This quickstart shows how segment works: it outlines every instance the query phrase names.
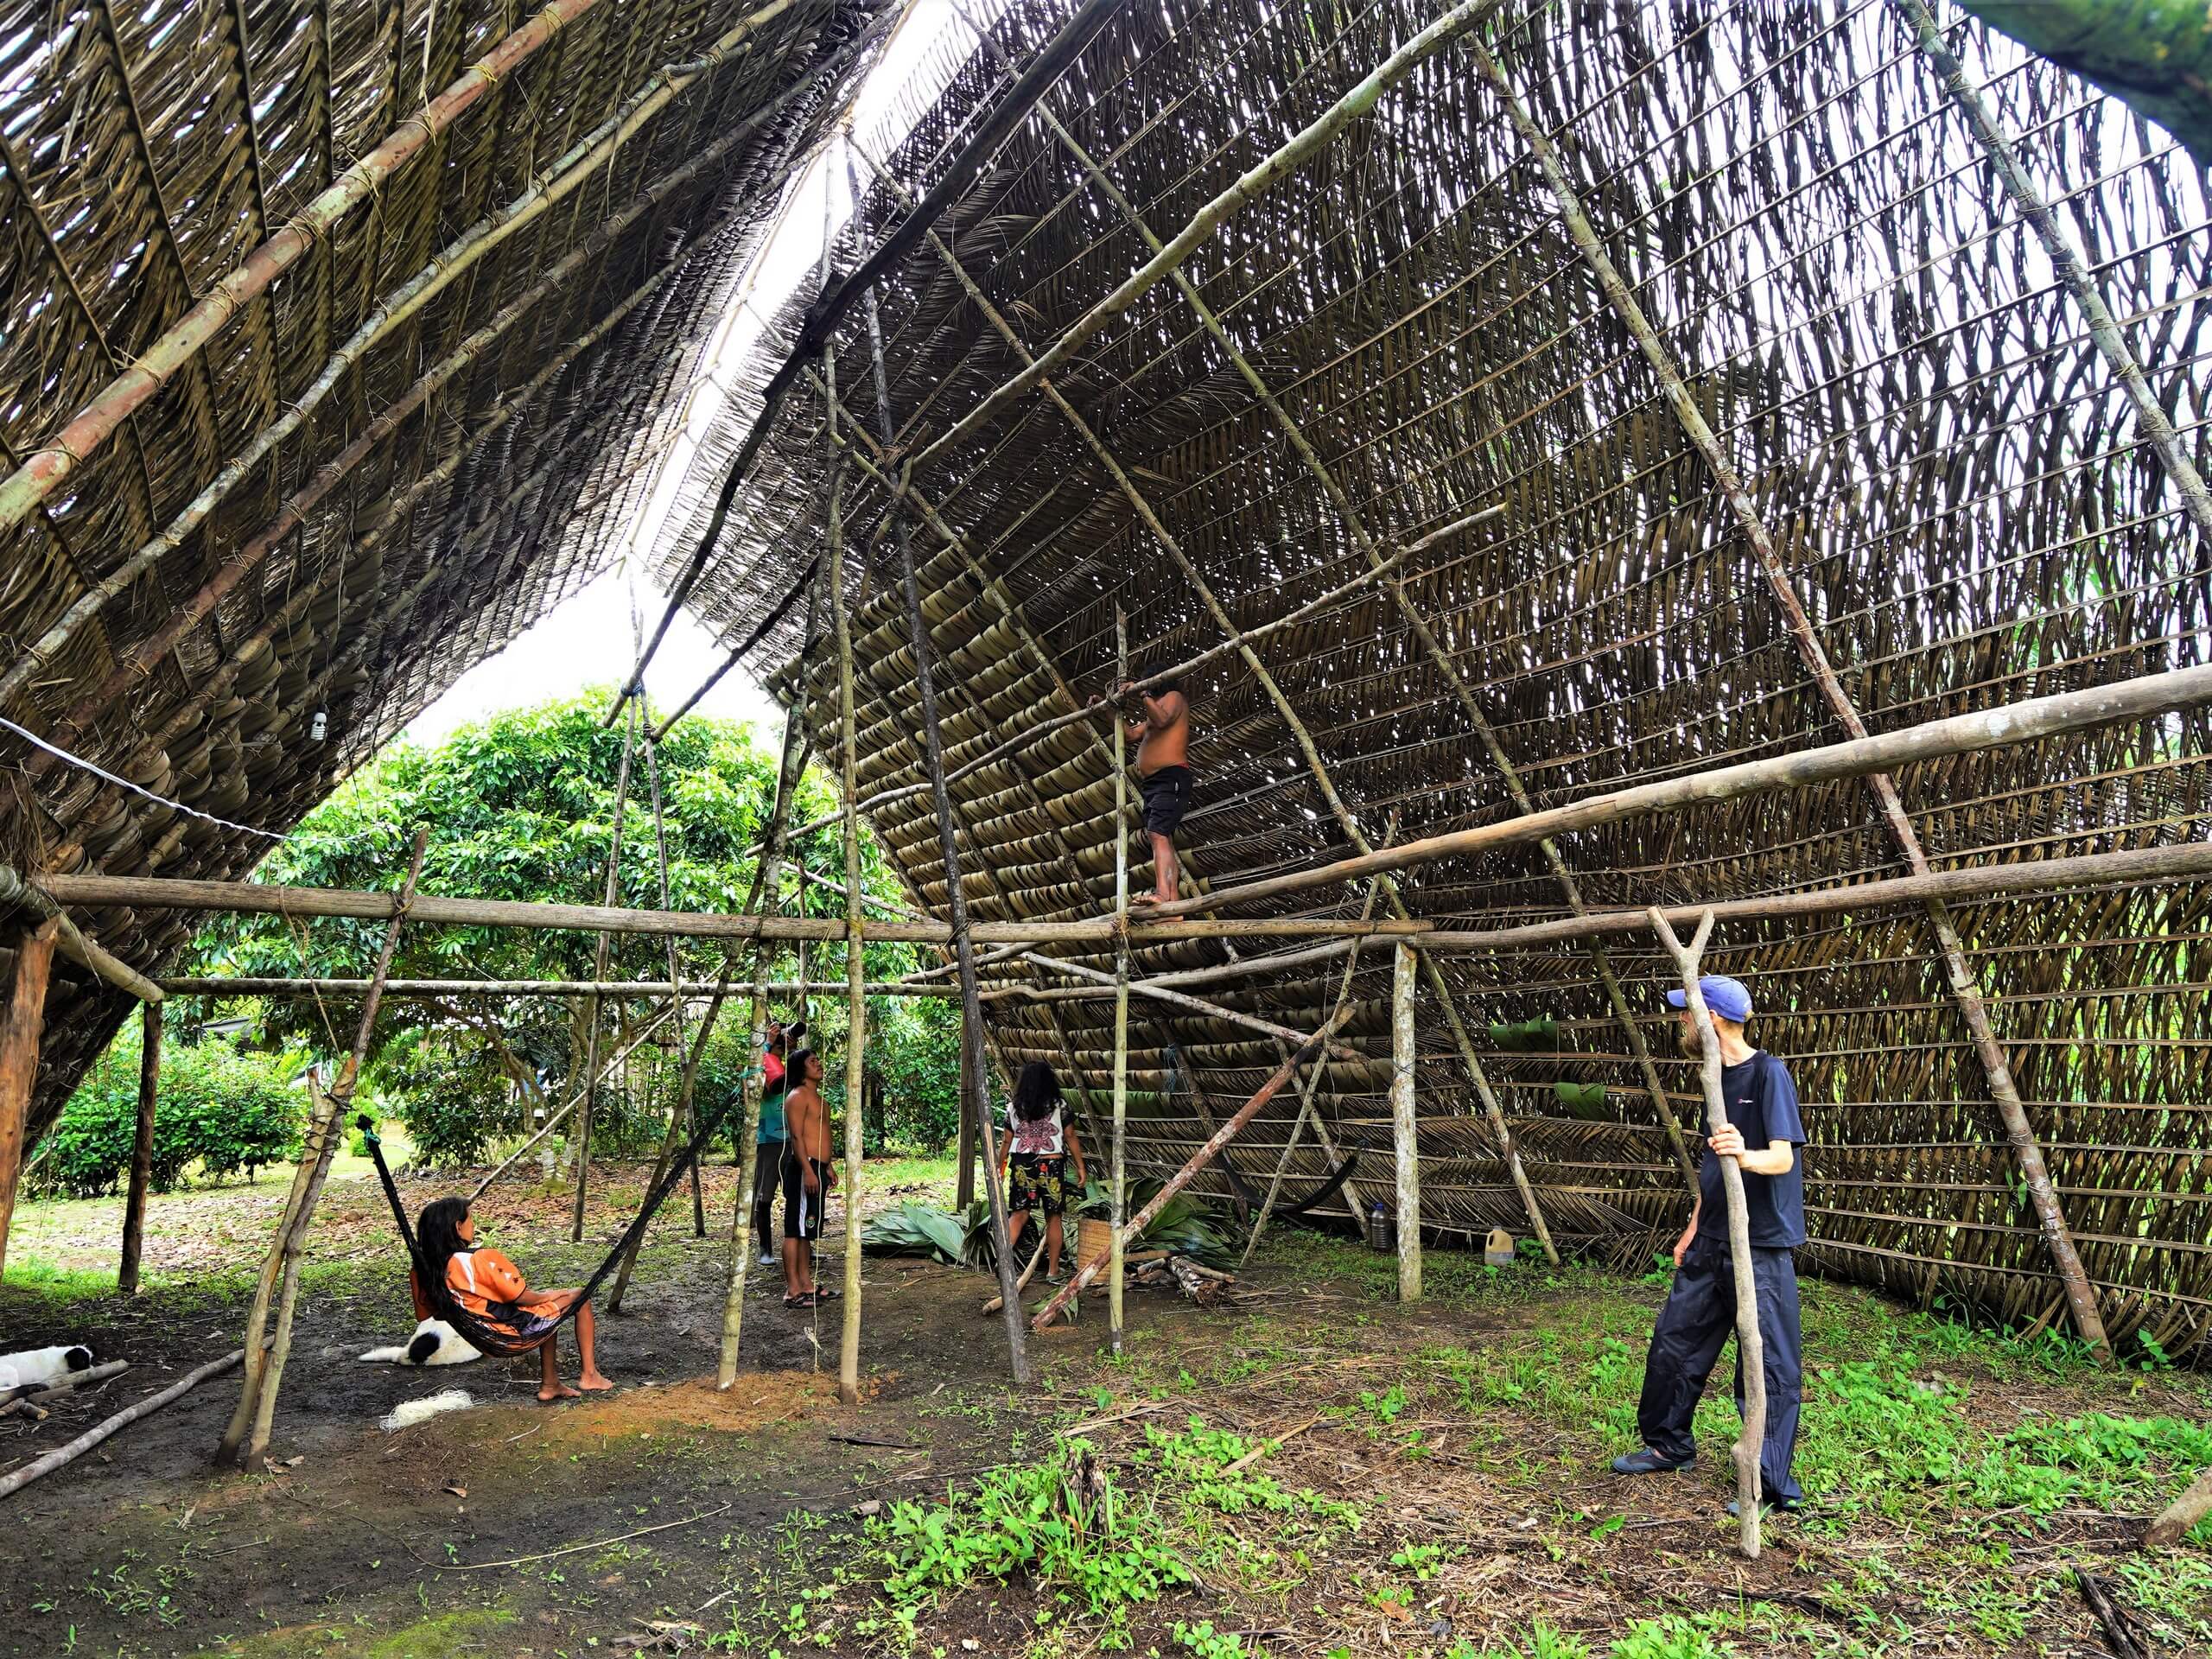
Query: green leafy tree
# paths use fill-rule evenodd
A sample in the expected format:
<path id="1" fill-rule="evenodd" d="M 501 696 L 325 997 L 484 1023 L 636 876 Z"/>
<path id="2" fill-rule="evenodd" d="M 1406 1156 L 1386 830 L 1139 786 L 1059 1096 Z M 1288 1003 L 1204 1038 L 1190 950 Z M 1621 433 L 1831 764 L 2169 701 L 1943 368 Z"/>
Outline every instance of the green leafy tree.
<path id="1" fill-rule="evenodd" d="M 423 891 L 515 900 L 596 904 L 603 900 L 624 735 L 601 727 L 603 692 L 499 714 L 429 748 L 398 743 L 331 796 L 261 868 L 257 880 L 284 885 L 390 890 L 399 886 L 415 826 L 429 826 Z M 387 1002 L 371 1051 L 372 1079 L 430 1161 L 472 1162 L 565 1101 L 581 1084 L 588 1044 L 587 1000 L 474 995 Z M 738 912 L 747 906 L 775 791 L 775 751 L 742 724 L 692 717 L 677 725 L 658 750 L 671 909 Z M 195 943 L 196 971 L 213 975 L 361 978 L 380 947 L 384 926 L 374 920 L 235 916 L 213 922 Z M 871 1065 L 898 1106 L 893 1139 L 942 1139 L 957 1111 L 957 1013 L 940 1002 L 881 998 L 871 1011 Z M 415 925 L 402 931 L 392 971 L 397 977 L 508 980 L 591 978 L 598 939 L 581 931 Z M 633 1110 L 620 1090 L 604 1090 L 594 1112 L 594 1143 L 634 1152 L 658 1137 L 681 1057 L 647 1040 L 629 1066 L 643 1103 Z M 785 878 L 784 910 L 837 918 L 844 914 L 842 832 L 834 825 L 799 838 Z M 661 903 L 649 787 L 642 753 L 633 762 L 624 815 L 616 904 L 656 909 Z M 269 1040 L 337 1052 L 350 1039 L 359 1001 L 327 996 L 253 1005 Z M 743 1071 L 743 997 L 727 1002 L 700 1087 L 702 1103 L 719 1100 Z M 607 978 L 665 981 L 668 944 L 658 937 L 611 936 Z M 843 945 L 777 946 L 769 964 L 774 978 L 842 979 Z M 679 941 L 679 971 L 710 981 L 728 963 L 741 985 L 754 970 L 750 945 L 732 959 L 715 941 Z M 602 1058 L 620 1049 L 665 1006 L 642 996 L 610 1001 L 603 1014 Z M 873 838 L 863 834 L 863 889 L 881 906 L 900 902 L 899 882 Z M 874 942 L 864 948 L 869 978 L 893 978 L 923 963 L 913 946 Z M 805 1010 L 818 1044 L 841 1052 L 846 1018 L 842 999 L 820 998 Z M 826 816 L 837 804 L 828 779 L 810 771 L 791 809 L 794 824 Z M 831 1066 L 831 1095 L 842 1090 L 842 1066 Z"/>

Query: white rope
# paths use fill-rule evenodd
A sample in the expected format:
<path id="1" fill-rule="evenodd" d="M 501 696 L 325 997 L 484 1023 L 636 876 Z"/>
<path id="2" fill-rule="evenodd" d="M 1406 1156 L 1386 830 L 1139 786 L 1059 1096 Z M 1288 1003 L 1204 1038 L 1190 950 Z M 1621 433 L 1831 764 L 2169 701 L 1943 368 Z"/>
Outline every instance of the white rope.
<path id="1" fill-rule="evenodd" d="M 214 824 L 278 842 L 289 839 L 285 834 L 270 831 L 212 815 L 151 791 L 49 742 L 4 716 L 0 716 L 0 725 L 39 749 L 118 786 L 177 811 Z"/>

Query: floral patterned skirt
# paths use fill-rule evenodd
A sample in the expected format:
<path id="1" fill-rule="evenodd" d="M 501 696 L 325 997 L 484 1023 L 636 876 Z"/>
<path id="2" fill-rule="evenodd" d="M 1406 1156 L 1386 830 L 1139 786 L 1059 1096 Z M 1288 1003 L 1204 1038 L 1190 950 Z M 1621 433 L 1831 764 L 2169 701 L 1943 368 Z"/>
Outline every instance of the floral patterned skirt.
<path id="1" fill-rule="evenodd" d="M 1063 1154 L 1048 1157 L 1014 1155 L 1009 1161 L 1007 1205 L 1009 1213 L 1028 1211 L 1048 1217 L 1065 1214 L 1068 1202 L 1068 1155 Z"/>

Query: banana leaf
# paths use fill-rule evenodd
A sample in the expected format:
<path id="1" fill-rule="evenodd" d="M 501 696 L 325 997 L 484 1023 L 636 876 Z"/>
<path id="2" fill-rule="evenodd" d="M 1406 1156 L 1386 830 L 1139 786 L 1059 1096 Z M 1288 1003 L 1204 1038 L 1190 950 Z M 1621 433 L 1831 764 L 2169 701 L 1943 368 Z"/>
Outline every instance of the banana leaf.
<path id="1" fill-rule="evenodd" d="M 957 1265 L 963 1258 L 964 1230 L 961 1219 L 950 1212 L 911 1200 L 868 1217 L 861 1228 L 861 1244 L 864 1254 L 918 1256 Z"/>

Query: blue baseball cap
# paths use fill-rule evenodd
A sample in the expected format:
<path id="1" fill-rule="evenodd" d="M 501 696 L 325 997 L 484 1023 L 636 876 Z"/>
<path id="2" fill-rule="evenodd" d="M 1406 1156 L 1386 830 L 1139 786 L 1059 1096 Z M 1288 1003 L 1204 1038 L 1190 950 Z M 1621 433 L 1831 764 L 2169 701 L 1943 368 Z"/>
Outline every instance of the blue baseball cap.
<path id="1" fill-rule="evenodd" d="M 1741 982 L 1729 976 L 1705 976 L 1699 980 L 1700 992 L 1708 1009 L 1715 1015 L 1742 1024 L 1751 1017 L 1753 1006 L 1750 992 Z M 1687 992 L 1678 988 L 1666 992 L 1667 1005 L 1676 1010 L 1687 1007 Z"/>

